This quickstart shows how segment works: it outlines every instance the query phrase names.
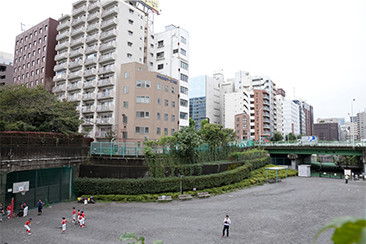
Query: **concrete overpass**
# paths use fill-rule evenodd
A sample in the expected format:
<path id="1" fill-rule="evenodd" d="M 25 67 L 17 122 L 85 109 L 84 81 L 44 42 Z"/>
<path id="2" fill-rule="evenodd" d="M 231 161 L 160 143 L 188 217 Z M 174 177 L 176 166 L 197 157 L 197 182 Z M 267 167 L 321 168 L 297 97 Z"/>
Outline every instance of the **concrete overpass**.
<path id="1" fill-rule="evenodd" d="M 304 163 L 311 163 L 311 154 L 324 155 L 331 155 L 354 156 L 360 156 L 362 160 L 363 166 L 363 171 L 366 172 L 366 143 L 349 144 L 351 143 L 319 143 L 316 145 L 302 145 L 298 143 L 283 143 L 275 144 L 277 143 L 271 144 L 262 144 L 262 147 L 269 152 L 269 154 L 274 156 L 279 155 L 286 155 L 291 161 L 292 168 L 295 169 L 297 164 Z"/>

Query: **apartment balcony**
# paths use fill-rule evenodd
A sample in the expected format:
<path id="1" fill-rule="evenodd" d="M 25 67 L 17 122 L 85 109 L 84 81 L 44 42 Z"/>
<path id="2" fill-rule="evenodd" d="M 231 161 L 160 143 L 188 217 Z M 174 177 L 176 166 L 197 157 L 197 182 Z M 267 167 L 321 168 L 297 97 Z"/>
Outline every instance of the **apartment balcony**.
<path id="1" fill-rule="evenodd" d="M 80 27 L 76 29 L 73 29 L 71 33 L 72 38 L 73 37 L 81 34 L 85 32 L 85 30 L 86 30 L 84 26 Z"/>
<path id="2" fill-rule="evenodd" d="M 63 83 L 62 85 L 58 85 L 52 88 L 52 91 L 53 93 L 64 92 L 66 91 L 66 85 Z"/>
<path id="3" fill-rule="evenodd" d="M 92 64 L 96 64 L 97 62 L 97 58 L 95 57 L 91 58 L 87 58 L 84 63 L 86 65 Z"/>
<path id="4" fill-rule="evenodd" d="M 63 74 L 59 74 L 53 77 L 53 81 L 56 82 L 57 82 L 61 81 L 66 80 L 66 73 L 61 73 Z"/>
<path id="5" fill-rule="evenodd" d="M 109 66 L 107 67 L 103 67 L 98 70 L 98 74 L 102 74 L 111 73 L 115 72 L 115 70 L 114 66 Z"/>
<path id="6" fill-rule="evenodd" d="M 263 117 L 265 117 L 270 118 L 270 114 L 271 113 L 265 112 L 263 113 Z"/>
<path id="7" fill-rule="evenodd" d="M 67 40 L 66 42 L 61 43 L 56 45 L 55 50 L 57 51 L 61 51 L 67 49 L 68 49 L 69 44 Z"/>
<path id="8" fill-rule="evenodd" d="M 65 21 L 67 22 L 61 23 L 59 24 L 56 29 L 57 29 L 58 32 L 62 32 L 60 31 L 70 28 L 70 21 Z"/>
<path id="9" fill-rule="evenodd" d="M 66 96 L 64 95 L 58 95 L 57 98 L 59 101 L 62 101 L 66 99 Z"/>
<path id="10" fill-rule="evenodd" d="M 98 112 L 102 112 L 113 111 L 114 109 L 114 105 L 110 104 L 108 105 L 98 105 L 96 111 Z"/>
<path id="11" fill-rule="evenodd" d="M 84 82 L 83 87 L 84 89 L 94 87 L 96 86 L 96 80 L 94 80 L 92 81 Z"/>
<path id="12" fill-rule="evenodd" d="M 102 13 L 102 16 L 100 16 L 104 19 L 114 15 L 117 15 L 119 12 L 118 6 L 114 6 L 114 7 L 108 9 L 104 9 Z"/>
<path id="13" fill-rule="evenodd" d="M 65 39 L 69 37 L 70 33 L 69 31 L 65 31 L 65 32 L 60 33 L 56 36 L 56 40 L 59 41 Z"/>
<path id="14" fill-rule="evenodd" d="M 97 73 L 97 69 L 96 68 L 94 69 L 90 69 L 85 71 L 84 73 L 84 77 L 95 76 Z"/>
<path id="15" fill-rule="evenodd" d="M 100 99 L 102 99 L 113 98 L 113 94 L 110 90 L 110 92 L 100 92 L 97 94 L 97 98 Z"/>
<path id="16" fill-rule="evenodd" d="M 67 67 L 66 61 L 65 63 L 59 64 L 54 66 L 54 71 L 56 72 L 61 70 L 65 70 Z"/>
<path id="17" fill-rule="evenodd" d="M 81 78 L 82 74 L 82 71 L 80 70 L 78 71 L 76 71 L 69 73 L 68 78 L 70 80 L 78 78 Z"/>
<path id="18" fill-rule="evenodd" d="M 268 119 L 263 119 L 263 123 L 269 123 L 272 122 Z"/>
<path id="19" fill-rule="evenodd" d="M 93 105 L 91 106 L 83 106 L 81 111 L 84 113 L 88 113 L 95 112 L 95 106 Z"/>
<path id="20" fill-rule="evenodd" d="M 70 101 L 79 101 L 81 98 L 81 94 L 79 93 L 74 94 L 72 95 L 67 97 L 67 100 Z"/>
<path id="21" fill-rule="evenodd" d="M 98 87 L 101 87 L 110 85 L 114 85 L 115 83 L 114 78 L 110 77 L 111 78 L 103 79 L 99 80 L 98 83 Z"/>
<path id="22" fill-rule="evenodd" d="M 82 45 L 84 43 L 85 39 L 86 38 L 82 37 L 75 40 L 72 40 L 70 44 L 71 47 L 74 47 L 78 45 Z"/>
<path id="23" fill-rule="evenodd" d="M 69 63 L 69 67 L 70 69 L 82 66 L 83 62 L 83 60 L 77 60 L 79 61 L 74 61 Z"/>
<path id="24" fill-rule="evenodd" d="M 55 61 L 59 61 L 67 58 L 68 56 L 68 52 L 62 52 L 64 53 L 57 54 L 55 57 Z"/>
<path id="25" fill-rule="evenodd" d="M 117 23 L 117 18 L 115 18 L 105 21 L 102 22 L 101 29 L 103 29 L 117 25 L 118 21 Z"/>
<path id="26" fill-rule="evenodd" d="M 270 99 L 269 95 L 263 93 L 263 99 L 268 99 L 269 100 Z"/>
<path id="27" fill-rule="evenodd" d="M 263 105 L 265 105 L 270 106 L 270 104 L 269 100 L 264 100 L 262 101 Z"/>
<path id="28" fill-rule="evenodd" d="M 72 58 L 79 57 L 83 55 L 84 50 L 81 48 L 78 49 L 70 52 L 69 57 Z"/>
<path id="29" fill-rule="evenodd" d="M 70 91 L 79 90 L 83 87 L 81 81 L 76 82 L 72 83 L 67 87 L 67 91 Z M 80 97 L 81 99 L 81 96 Z"/>
<path id="30" fill-rule="evenodd" d="M 114 30 L 110 30 L 106 32 L 102 32 L 100 36 L 100 40 L 102 40 L 102 41 L 109 38 L 114 37 L 118 36 L 117 35 L 117 33 L 116 29 L 112 29 Z"/>
<path id="31" fill-rule="evenodd" d="M 86 39 L 86 43 L 90 43 L 98 40 L 98 36 L 100 36 L 98 34 L 94 34 L 92 35 L 88 35 Z"/>
<path id="32" fill-rule="evenodd" d="M 89 14 L 87 20 L 87 22 L 91 22 L 95 20 L 100 18 L 101 16 L 100 12 L 94 12 L 96 13 Z"/>
<path id="33" fill-rule="evenodd" d="M 73 20 L 72 23 L 72 25 L 73 27 L 83 23 L 85 23 L 86 19 L 86 17 L 84 16 L 82 16 L 78 18 Z"/>
<path id="34" fill-rule="evenodd" d="M 61 16 L 58 20 L 60 22 L 67 21 L 65 20 L 70 20 L 71 16 L 69 14 L 65 14 Z"/>
<path id="35" fill-rule="evenodd" d="M 98 2 L 94 2 L 93 4 L 91 1 L 88 7 L 88 12 L 91 12 L 92 11 L 100 8 L 100 3 Z"/>
<path id="36" fill-rule="evenodd" d="M 263 111 L 267 111 L 270 112 L 270 106 L 269 105 L 265 105 L 264 103 L 263 107 Z"/>
<path id="37" fill-rule="evenodd" d="M 100 56 L 99 61 L 101 63 L 107 62 L 110 61 L 114 61 L 116 59 L 116 55 L 115 53 L 111 53 L 109 54 Z"/>
<path id="38" fill-rule="evenodd" d="M 103 2 L 102 6 L 105 10 L 105 8 L 109 8 L 110 6 L 117 5 L 119 1 L 117 0 L 110 0 L 112 1 L 107 1 Z"/>
<path id="39" fill-rule="evenodd" d="M 101 53 L 103 51 L 112 50 L 110 49 L 115 49 L 116 47 L 116 41 L 111 42 L 105 43 L 100 45 L 100 49 Z"/>
<path id="40" fill-rule="evenodd" d="M 94 93 L 85 93 L 87 94 L 83 94 L 82 99 L 83 97 L 83 101 L 92 100 L 94 100 L 96 98 L 96 94 Z"/>
<path id="41" fill-rule="evenodd" d="M 86 30 L 88 33 L 89 33 L 100 28 L 100 23 L 94 23 L 96 24 L 88 25 L 88 26 Z"/>
<path id="42" fill-rule="evenodd" d="M 96 124 L 105 125 L 112 124 L 112 119 L 111 117 L 109 118 L 97 118 L 96 120 Z"/>
<path id="43" fill-rule="evenodd" d="M 72 12 L 72 16 L 76 16 L 86 12 L 87 8 L 86 5 L 83 5 L 77 8 L 74 8 Z"/>

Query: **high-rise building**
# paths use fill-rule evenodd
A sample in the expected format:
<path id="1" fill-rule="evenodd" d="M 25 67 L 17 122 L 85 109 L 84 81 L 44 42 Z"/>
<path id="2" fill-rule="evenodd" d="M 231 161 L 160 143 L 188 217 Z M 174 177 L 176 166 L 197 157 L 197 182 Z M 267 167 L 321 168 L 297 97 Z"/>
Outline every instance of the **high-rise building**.
<path id="1" fill-rule="evenodd" d="M 8 53 L 0 52 L 0 86 L 12 84 L 13 82 L 13 55 Z"/>
<path id="2" fill-rule="evenodd" d="M 179 92 L 180 96 L 179 109 L 179 124 L 181 128 L 189 125 L 189 94 L 188 96 L 189 87 L 189 33 L 182 28 L 173 25 L 165 26 L 165 31 L 160 33 L 155 34 L 156 60 L 156 68 L 157 72 L 161 73 L 174 78 L 180 81 L 180 85 Z"/>
<path id="3" fill-rule="evenodd" d="M 14 83 L 24 85 L 28 87 L 32 87 L 40 85 L 44 86 L 50 93 L 54 85 L 53 78 L 55 74 L 54 70 L 55 62 L 54 58 L 56 54 L 55 50 L 58 21 L 51 18 L 49 18 L 23 32 L 16 37 L 13 66 L 14 64 L 13 81 Z"/>
<path id="4" fill-rule="evenodd" d="M 268 91 L 264 89 L 262 90 L 253 89 L 250 95 L 250 117 L 251 115 L 250 127 L 251 137 L 255 140 L 260 141 L 265 140 L 269 140 L 274 133 L 273 128 L 271 131 L 271 123 L 273 126 L 273 114 L 271 117 L 271 109 L 270 96 Z M 273 111 L 273 106 L 272 109 Z"/>
<path id="5" fill-rule="evenodd" d="M 284 100 L 282 109 L 283 113 L 283 128 L 282 126 L 283 131 L 283 135 L 287 135 L 287 134 L 291 133 L 295 135 L 300 135 L 300 111 L 299 107 L 301 107 L 293 101 L 291 100 Z"/>
<path id="6" fill-rule="evenodd" d="M 277 114 L 277 128 L 274 130 L 281 133 L 284 138 L 285 135 L 283 131 L 284 122 L 283 113 L 283 103 L 285 99 L 286 95 L 286 94 L 285 90 L 281 88 L 277 88 L 276 98 Z"/>
<path id="7" fill-rule="evenodd" d="M 314 126 L 314 135 L 318 137 L 319 140 L 327 140 L 325 141 L 339 140 L 339 126 L 338 122 L 336 123 L 329 123 L 325 122 L 323 123 L 315 123 Z"/>
<path id="8" fill-rule="evenodd" d="M 357 121 L 358 135 L 358 139 L 363 140 L 365 140 L 366 138 L 366 110 L 363 112 L 357 113 Z"/>
<path id="9" fill-rule="evenodd" d="M 212 78 L 208 76 L 204 75 L 204 76 L 195 77 L 189 79 L 190 103 L 190 117 L 194 120 L 196 124 L 196 128 L 199 129 L 201 120 L 208 119 L 210 123 L 221 124 L 220 98 L 220 85 L 219 80 Z"/>

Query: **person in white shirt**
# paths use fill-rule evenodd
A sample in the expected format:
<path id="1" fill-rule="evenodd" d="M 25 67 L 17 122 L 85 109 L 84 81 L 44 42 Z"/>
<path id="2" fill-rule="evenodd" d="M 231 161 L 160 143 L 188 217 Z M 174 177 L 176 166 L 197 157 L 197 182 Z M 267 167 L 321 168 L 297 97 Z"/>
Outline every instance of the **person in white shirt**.
<path id="1" fill-rule="evenodd" d="M 231 223 L 231 221 L 228 215 L 227 214 L 223 222 L 224 224 L 223 233 L 222 237 L 226 236 L 225 235 L 225 231 L 226 229 L 226 234 L 228 238 L 229 236 L 229 227 Z"/>
<path id="2" fill-rule="evenodd" d="M 347 173 L 345 176 L 345 184 L 349 183 L 348 182 L 349 176 Z"/>

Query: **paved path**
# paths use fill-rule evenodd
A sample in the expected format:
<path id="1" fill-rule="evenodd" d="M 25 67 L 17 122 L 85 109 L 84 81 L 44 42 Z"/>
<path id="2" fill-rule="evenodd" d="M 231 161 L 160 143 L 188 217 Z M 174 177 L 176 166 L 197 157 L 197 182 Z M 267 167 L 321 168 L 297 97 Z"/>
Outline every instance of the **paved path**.
<path id="1" fill-rule="evenodd" d="M 175 201 L 168 203 L 100 203 L 85 205 L 70 202 L 55 204 L 50 208 L 45 208 L 43 216 L 37 216 L 36 209 L 30 210 L 29 216 L 33 218 L 32 231 L 32 236 L 26 236 L 23 226 L 25 222 L 24 218 L 17 218 L 0 223 L 0 244 L 9 243 L 58 243 L 89 243 L 122 243 L 117 239 L 122 232 L 134 232 L 139 236 L 144 236 L 147 244 L 151 243 L 155 240 L 163 240 L 165 244 L 186 243 L 195 244 L 236 243 L 263 243 L 296 244 L 311 243 L 313 236 L 325 224 L 335 217 L 348 215 L 365 217 L 366 196 L 366 182 L 361 181 L 357 182 L 351 181 L 345 185 L 343 180 L 336 179 L 291 177 L 281 183 L 258 186 L 204 199 L 195 199 L 187 201 Z M 79 229 L 70 223 L 71 211 L 73 206 L 82 209 L 86 212 L 87 228 Z M 232 221 L 229 238 L 221 238 L 222 230 L 222 222 L 226 214 L 229 214 Z M 327 231 L 320 236 L 317 243 L 330 243 L 332 231 Z M 69 220 L 66 233 L 61 235 L 60 223 L 63 215 Z"/>

